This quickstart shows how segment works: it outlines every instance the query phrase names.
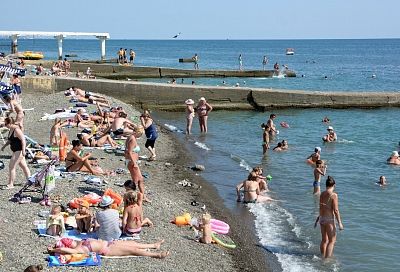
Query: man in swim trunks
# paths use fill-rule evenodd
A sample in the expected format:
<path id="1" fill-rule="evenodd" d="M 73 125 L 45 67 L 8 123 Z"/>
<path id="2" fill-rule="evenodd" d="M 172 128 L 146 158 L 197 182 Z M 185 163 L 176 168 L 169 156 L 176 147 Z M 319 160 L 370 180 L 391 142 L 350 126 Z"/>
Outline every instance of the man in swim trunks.
<path id="1" fill-rule="evenodd" d="M 276 118 L 276 114 L 271 114 L 269 119 L 266 124 L 270 129 L 269 134 L 270 132 L 270 136 L 274 136 L 276 134 L 277 130 L 273 120 Z"/>

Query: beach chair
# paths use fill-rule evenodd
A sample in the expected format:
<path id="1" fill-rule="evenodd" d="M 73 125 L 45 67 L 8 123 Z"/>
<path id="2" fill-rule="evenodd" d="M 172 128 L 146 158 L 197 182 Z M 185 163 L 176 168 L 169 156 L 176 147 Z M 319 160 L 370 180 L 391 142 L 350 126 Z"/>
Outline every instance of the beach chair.
<path id="1" fill-rule="evenodd" d="M 15 201 L 19 201 L 23 198 L 23 194 L 29 192 L 41 193 L 43 199 L 48 196 L 50 191 L 52 191 L 55 187 L 55 180 L 54 173 L 55 165 L 58 161 L 58 157 L 54 157 L 52 160 L 39 171 L 35 173 L 30 177 L 28 179 L 26 183 L 13 197 Z"/>

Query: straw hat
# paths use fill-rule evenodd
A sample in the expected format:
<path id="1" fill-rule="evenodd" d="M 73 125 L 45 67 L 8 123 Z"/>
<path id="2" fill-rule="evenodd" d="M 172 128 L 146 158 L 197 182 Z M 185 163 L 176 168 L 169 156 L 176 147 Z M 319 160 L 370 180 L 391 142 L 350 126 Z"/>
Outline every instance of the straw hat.
<path id="1" fill-rule="evenodd" d="M 399 157 L 399 155 L 397 151 L 393 151 L 392 154 L 392 156 Z"/>
<path id="2" fill-rule="evenodd" d="M 106 195 L 104 195 L 104 197 L 103 195 L 100 203 L 99 206 L 102 207 L 106 207 L 112 204 L 114 201 L 110 196 Z"/>
<path id="3" fill-rule="evenodd" d="M 327 130 L 334 130 L 332 126 L 328 126 Z"/>
<path id="4" fill-rule="evenodd" d="M 194 103 L 195 102 L 191 99 L 187 99 L 185 102 L 186 105 L 193 105 Z"/>

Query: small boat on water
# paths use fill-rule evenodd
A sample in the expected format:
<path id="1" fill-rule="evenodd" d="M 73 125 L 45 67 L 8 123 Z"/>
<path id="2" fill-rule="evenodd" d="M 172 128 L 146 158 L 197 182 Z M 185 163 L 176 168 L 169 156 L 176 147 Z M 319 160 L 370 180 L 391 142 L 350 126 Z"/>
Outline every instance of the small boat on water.
<path id="1" fill-rule="evenodd" d="M 194 58 L 179 58 L 179 62 L 182 63 L 186 63 L 195 62 Z"/>
<path id="2" fill-rule="evenodd" d="M 287 48 L 286 51 L 286 55 L 294 55 L 294 49 L 292 48 Z"/>
<path id="3" fill-rule="evenodd" d="M 27 60 L 39 60 L 44 58 L 44 56 L 42 52 L 25 51 L 23 52 L 18 56 L 20 57 Z"/>

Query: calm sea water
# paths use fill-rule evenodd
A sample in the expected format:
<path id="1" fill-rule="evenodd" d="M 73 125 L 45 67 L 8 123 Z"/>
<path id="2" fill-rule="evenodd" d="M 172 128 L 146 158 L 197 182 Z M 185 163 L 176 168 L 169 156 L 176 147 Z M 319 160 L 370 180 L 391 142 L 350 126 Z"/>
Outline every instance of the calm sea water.
<path id="1" fill-rule="evenodd" d="M 260 242 L 266 249 L 274 253 L 284 271 L 399 271 L 400 236 L 397 230 L 400 223 L 398 201 L 400 167 L 388 166 L 385 162 L 391 151 L 398 149 L 399 137 L 397 133 L 399 108 L 364 110 L 293 109 L 276 111 L 278 123 L 284 120 L 290 124 L 290 129 L 280 128 L 280 133 L 275 141 L 286 139 L 290 146 L 288 151 L 280 153 L 269 151 L 266 156 L 262 156 L 260 124 L 266 121 L 269 113 L 243 111 L 235 112 L 211 112 L 209 122 L 209 134 L 200 136 L 196 122 L 193 136 L 187 137 L 179 132 L 175 132 L 181 143 L 189 148 L 198 161 L 206 166 L 206 171 L 201 174 L 216 186 L 226 205 L 239 214 L 243 214 L 243 207 L 235 202 L 234 186 L 246 177 L 250 167 L 261 164 L 268 174 L 274 176 L 270 185 L 272 197 L 281 201 L 270 204 L 257 204 L 249 207 L 256 218 L 255 223 Z M 191 68 L 193 64 L 179 64 L 177 58 L 190 57 L 197 52 L 200 57 L 200 68 L 215 69 L 238 69 L 238 54 L 242 53 L 245 69 L 261 69 L 262 55 L 268 55 L 271 67 L 276 62 L 287 65 L 303 77 L 279 79 L 244 79 L 230 78 L 224 79 L 229 84 L 241 83 L 250 86 L 308 90 L 373 91 L 395 91 L 399 89 L 400 61 L 400 39 L 388 40 L 318 40 L 246 41 L 186 41 L 182 40 L 162 41 L 114 40 L 107 41 L 107 58 L 115 57 L 119 47 L 135 49 L 137 55 L 136 64 L 140 65 Z M 335 251 L 335 260 L 324 264 L 319 257 L 320 230 L 312 228 L 318 210 L 318 200 L 312 195 L 313 169 L 305 163 L 305 158 L 311 154 L 315 146 L 322 146 L 322 158 L 328 161 L 328 174 L 336 178 L 341 210 L 345 230 L 339 233 Z M 99 42 L 95 40 L 66 40 L 64 42 L 64 53 L 74 53 L 83 59 L 96 59 L 100 56 Z M 57 54 L 56 40 L 19 40 L 19 50 L 43 51 L 47 58 L 55 58 Z M 160 123 L 184 130 L 185 118 L 183 113 L 156 113 Z M 323 145 L 321 138 L 327 131 L 321 120 L 326 115 L 330 117 L 340 140 L 336 143 Z M 223 79 L 195 79 L 196 84 L 220 85 Z M 381 175 L 385 175 L 390 183 L 385 189 L 375 185 Z M 8 51 L 9 40 L 0 40 L 0 51 Z M 285 56 L 286 47 L 295 47 L 295 56 Z"/>

